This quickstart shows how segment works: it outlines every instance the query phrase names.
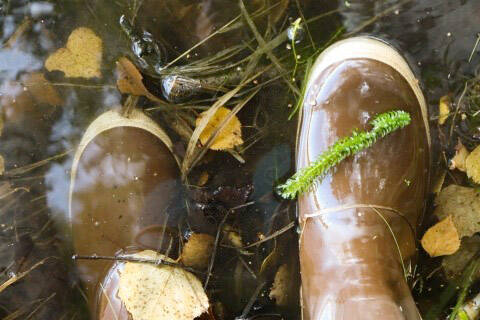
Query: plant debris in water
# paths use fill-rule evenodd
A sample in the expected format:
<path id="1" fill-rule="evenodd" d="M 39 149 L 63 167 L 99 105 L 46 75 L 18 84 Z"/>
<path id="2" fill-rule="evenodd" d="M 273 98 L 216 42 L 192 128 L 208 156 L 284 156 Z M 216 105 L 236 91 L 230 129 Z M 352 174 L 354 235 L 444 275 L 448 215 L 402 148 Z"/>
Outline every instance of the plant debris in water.
<path id="1" fill-rule="evenodd" d="M 283 184 L 278 187 L 278 193 L 283 197 L 287 199 L 293 199 L 310 188 L 316 181 L 320 180 L 326 175 L 328 171 L 346 158 L 357 153 L 362 150 L 370 147 L 379 139 L 384 137 L 389 134 L 410 124 L 411 120 L 409 113 L 400 110 L 383 113 L 378 115 L 370 122 L 372 129 L 367 132 L 354 131 L 350 137 L 343 138 L 330 147 L 306 168 L 302 169 L 290 178 Z"/>
<path id="2" fill-rule="evenodd" d="M 65 47 L 59 49 L 47 58 L 45 66 L 48 71 L 58 70 L 63 72 L 67 78 L 101 78 L 101 73 L 100 68 L 101 68 L 103 45 L 101 38 L 98 37 L 93 30 L 85 27 L 81 27 L 72 31 L 68 39 Z"/>

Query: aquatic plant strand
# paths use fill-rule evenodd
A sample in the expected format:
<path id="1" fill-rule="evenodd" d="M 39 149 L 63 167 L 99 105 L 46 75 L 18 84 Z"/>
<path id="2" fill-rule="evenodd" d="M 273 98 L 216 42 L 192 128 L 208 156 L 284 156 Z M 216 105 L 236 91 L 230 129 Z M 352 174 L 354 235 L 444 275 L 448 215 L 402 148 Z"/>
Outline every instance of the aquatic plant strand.
<path id="1" fill-rule="evenodd" d="M 401 110 L 396 110 L 377 115 L 369 124 L 373 127 L 369 132 L 359 131 L 353 131 L 352 135 L 341 139 L 331 146 L 312 163 L 307 167 L 300 170 L 284 183 L 277 188 L 279 195 L 286 199 L 295 199 L 299 194 L 308 190 L 314 183 L 322 180 L 328 171 L 346 158 L 372 146 L 377 140 L 384 137 L 389 134 L 410 124 L 411 118 L 409 113 Z"/>

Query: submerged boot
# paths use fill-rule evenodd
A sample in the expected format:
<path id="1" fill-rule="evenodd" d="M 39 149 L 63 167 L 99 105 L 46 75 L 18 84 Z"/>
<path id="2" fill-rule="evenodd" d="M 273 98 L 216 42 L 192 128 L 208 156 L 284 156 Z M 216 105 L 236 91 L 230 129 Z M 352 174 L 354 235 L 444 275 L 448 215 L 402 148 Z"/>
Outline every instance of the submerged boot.
<path id="1" fill-rule="evenodd" d="M 172 144 L 168 137 L 156 123 L 139 111 L 135 110 L 129 118 L 125 118 L 115 111 L 105 112 L 90 125 L 82 139 L 73 160 L 70 191 L 70 215 L 74 250 L 77 255 L 93 255 L 114 256 L 120 251 L 131 248 L 161 250 L 160 237 L 155 237 L 155 226 L 164 226 L 167 222 L 166 208 L 175 200 L 180 185 L 178 167 L 175 159 L 171 152 Z M 113 291 L 118 274 L 110 269 L 114 263 L 112 261 L 98 260 L 93 261 L 79 260 L 77 264 L 78 272 L 86 292 L 88 303 L 94 319 L 128 319 L 128 314 Z"/>
<path id="2" fill-rule="evenodd" d="M 426 105 L 417 81 L 407 63 L 393 48 L 381 41 L 366 37 L 358 37 L 339 42 L 327 49 L 317 60 L 312 69 L 306 92 L 297 160 L 298 169 L 306 167 L 331 145 L 341 138 L 351 135 L 354 129 L 370 130 L 368 123 L 378 114 L 394 110 L 404 110 L 411 114 L 411 124 L 379 140 L 372 147 L 344 160 L 309 192 L 299 197 L 300 255 L 302 286 L 302 311 L 304 320 L 363 320 L 380 319 L 384 320 L 421 319 L 406 281 L 403 267 L 415 253 L 415 230 L 422 216 L 429 179 L 429 139 Z"/>

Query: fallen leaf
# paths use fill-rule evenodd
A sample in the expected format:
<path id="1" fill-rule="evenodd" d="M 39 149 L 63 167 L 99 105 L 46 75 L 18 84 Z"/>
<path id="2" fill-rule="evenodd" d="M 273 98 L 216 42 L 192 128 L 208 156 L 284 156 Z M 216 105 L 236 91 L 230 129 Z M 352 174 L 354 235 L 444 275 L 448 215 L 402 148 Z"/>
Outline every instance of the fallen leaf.
<path id="1" fill-rule="evenodd" d="M 6 123 L 16 123 L 20 122 L 28 115 L 35 111 L 34 107 L 35 103 L 31 95 L 27 92 L 22 84 L 16 81 L 5 81 L 0 88 L 0 104 L 1 108 L 2 118 Z"/>
<path id="2" fill-rule="evenodd" d="M 441 97 L 439 103 L 439 114 L 438 123 L 441 125 L 443 125 L 446 121 L 450 113 L 450 109 L 451 101 L 449 96 L 448 95 L 444 95 L 446 96 Z"/>
<path id="3" fill-rule="evenodd" d="M 456 148 L 456 152 L 454 157 L 451 159 L 449 169 L 452 170 L 457 169 L 460 171 L 465 172 L 466 170 L 466 160 L 470 153 L 469 152 L 463 144 L 459 141 L 458 142 Z"/>
<path id="4" fill-rule="evenodd" d="M 237 248 L 239 248 L 243 247 L 243 243 L 242 238 L 239 232 L 231 226 L 227 224 L 224 227 L 223 231 L 225 239 L 227 240 L 229 244 Z"/>
<path id="5" fill-rule="evenodd" d="M 427 253 L 432 257 L 435 257 L 445 255 L 449 255 L 455 253 L 459 249 L 460 245 L 460 239 L 456 228 L 453 222 L 452 216 L 450 214 L 448 217 L 441 221 L 436 224 L 427 230 L 423 237 L 421 241 L 422 246 Z"/>
<path id="6" fill-rule="evenodd" d="M 56 70 L 64 72 L 66 77 L 78 78 L 88 78 L 101 77 L 100 67 L 101 66 L 103 46 L 102 41 L 91 29 L 84 27 L 80 27 L 72 31 L 72 32 L 68 38 L 66 46 L 59 49 L 48 57 L 45 63 L 45 66 L 48 71 L 52 71 Z"/>
<path id="7" fill-rule="evenodd" d="M 130 94 L 138 96 L 144 96 L 153 101 L 161 101 L 161 100 L 149 92 L 143 83 L 143 77 L 134 64 L 126 57 L 122 57 L 116 62 L 117 78 L 117 86 L 120 92 L 126 94 Z"/>
<path id="8" fill-rule="evenodd" d="M 193 233 L 189 238 L 182 250 L 180 261 L 186 266 L 198 269 L 204 269 L 208 266 L 212 252 L 214 244 L 214 239 L 211 235 L 199 233 Z"/>
<path id="9" fill-rule="evenodd" d="M 201 283 L 194 275 L 178 267 L 167 266 L 163 265 L 156 266 L 151 264 L 127 262 L 123 270 L 120 275 L 118 295 L 131 315 L 133 320 L 168 320 L 172 319 L 185 320 L 192 320 L 208 310 L 209 302 Z M 154 259 L 163 259 L 167 261 L 174 262 L 172 260 L 151 250 L 145 250 L 133 256 Z"/>
<path id="10" fill-rule="evenodd" d="M 436 208 L 434 214 L 441 220 L 451 216 L 460 238 L 465 237 L 469 237 L 480 231 L 480 191 L 473 188 L 464 187 L 456 185 L 449 185 L 448 187 L 444 188 L 436 198 L 435 201 Z"/>
<path id="11" fill-rule="evenodd" d="M 275 303 L 279 306 L 287 306 L 289 302 L 289 296 L 291 284 L 292 279 L 290 273 L 286 264 L 282 264 L 278 269 L 275 275 L 273 284 L 269 294 L 270 299 L 275 300 Z"/>
<path id="12" fill-rule="evenodd" d="M 27 90 L 32 96 L 35 101 L 40 104 L 47 104 L 53 106 L 58 106 L 63 104 L 63 100 L 62 100 L 54 86 L 44 77 L 43 73 L 35 72 L 24 75 L 21 80 L 23 84 Z"/>
<path id="13" fill-rule="evenodd" d="M 213 150 L 223 150 L 232 148 L 243 143 L 241 131 L 241 124 L 238 118 L 234 115 L 219 132 L 210 147 Z M 207 125 L 200 135 L 200 140 L 203 145 L 205 145 L 209 139 L 219 127 L 223 120 L 227 118 L 231 112 L 230 110 L 224 107 L 220 107 L 213 116 L 212 116 Z M 200 115 L 196 120 L 196 125 L 198 126 L 203 118 L 208 114 L 207 111 L 200 114 Z"/>
<path id="14" fill-rule="evenodd" d="M 469 262 L 475 255 L 480 249 L 480 236 L 476 235 L 462 239 L 461 244 L 459 250 L 452 255 L 447 256 L 443 258 L 442 262 L 442 266 L 447 277 L 447 278 L 451 279 L 461 275 L 466 266 Z M 480 269 L 477 274 L 478 278 L 480 275 Z"/>
<path id="15" fill-rule="evenodd" d="M 480 183 L 480 146 L 477 146 L 467 157 L 465 161 L 465 167 L 467 175 L 470 178 L 476 183 Z"/>

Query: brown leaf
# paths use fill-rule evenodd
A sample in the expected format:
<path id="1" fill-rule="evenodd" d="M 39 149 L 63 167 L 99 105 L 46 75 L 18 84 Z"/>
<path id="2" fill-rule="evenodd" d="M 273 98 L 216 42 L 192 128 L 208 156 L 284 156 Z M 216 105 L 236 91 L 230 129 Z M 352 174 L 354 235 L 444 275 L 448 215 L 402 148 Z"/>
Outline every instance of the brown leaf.
<path id="1" fill-rule="evenodd" d="M 431 257 L 435 257 L 445 255 L 449 255 L 455 253 L 459 249 L 460 245 L 460 239 L 456 228 L 453 222 L 452 216 L 450 215 L 430 228 L 429 228 L 422 238 L 421 243 L 424 249 Z"/>
<path id="2" fill-rule="evenodd" d="M 193 233 L 188 240 L 183 248 L 182 253 L 180 257 L 180 261 L 186 266 L 195 268 L 200 269 L 204 269 L 208 266 L 212 252 L 214 243 L 214 239 L 211 235 L 198 233 Z"/>
<path id="3" fill-rule="evenodd" d="M 117 86 L 120 92 L 126 94 L 130 94 L 138 96 L 144 96 L 148 98 L 153 101 L 162 101 L 156 97 L 149 92 L 143 83 L 143 77 L 134 64 L 126 57 L 122 57 L 116 62 L 117 68 Z"/>
<path id="4" fill-rule="evenodd" d="M 223 150 L 232 148 L 243 143 L 241 131 L 241 124 L 237 117 L 233 116 L 223 128 L 222 128 L 210 147 L 213 150 Z M 207 125 L 200 135 L 200 141 L 204 146 L 220 125 L 225 118 L 229 115 L 231 111 L 224 107 L 220 107 L 210 119 Z M 205 115 L 206 116 L 208 111 L 205 111 L 197 118 L 196 123 L 197 127 Z"/>
<path id="5" fill-rule="evenodd" d="M 32 96 L 35 101 L 40 104 L 47 104 L 53 106 L 58 106 L 63 104 L 63 100 L 62 100 L 54 86 L 44 77 L 43 73 L 35 72 L 24 75 L 22 78 L 22 81 L 27 90 Z"/>
<path id="6" fill-rule="evenodd" d="M 45 63 L 45 66 L 48 71 L 52 71 L 56 70 L 64 72 L 66 77 L 79 78 L 87 78 L 101 77 L 100 67 L 101 66 L 103 46 L 102 41 L 91 29 L 84 27 L 80 27 L 72 31 L 72 32 L 68 38 L 66 46 L 59 49 L 48 57 Z"/>

